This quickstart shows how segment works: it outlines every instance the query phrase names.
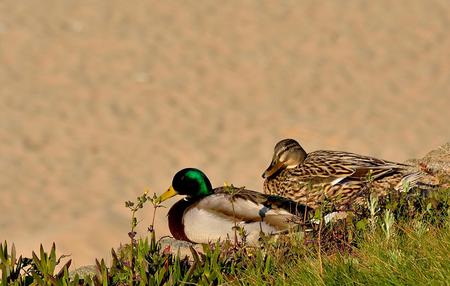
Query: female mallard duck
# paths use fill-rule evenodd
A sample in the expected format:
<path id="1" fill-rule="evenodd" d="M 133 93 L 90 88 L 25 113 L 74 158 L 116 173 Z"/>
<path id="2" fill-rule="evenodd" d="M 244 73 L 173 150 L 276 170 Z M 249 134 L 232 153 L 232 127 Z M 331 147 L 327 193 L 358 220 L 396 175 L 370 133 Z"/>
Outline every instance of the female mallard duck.
<path id="1" fill-rule="evenodd" d="M 173 179 L 171 187 L 159 197 L 160 203 L 176 195 L 186 195 L 186 198 L 180 200 L 171 207 L 168 214 L 169 229 L 175 239 L 198 243 L 205 243 L 221 239 L 234 238 L 235 232 L 235 227 L 242 227 L 247 234 L 247 241 L 254 241 L 258 238 L 261 231 L 267 234 L 284 231 L 293 226 L 293 222 L 300 223 L 307 208 L 292 201 L 278 196 L 268 195 L 249 190 L 227 186 L 213 189 L 208 177 L 200 170 L 192 168 L 186 168 L 177 172 Z"/>
<path id="2" fill-rule="evenodd" d="M 341 210 L 352 209 L 356 206 L 364 205 L 371 192 L 384 197 L 389 189 L 402 190 L 406 185 L 408 189 L 418 185 L 423 173 L 412 170 L 412 166 L 347 152 L 335 151 L 316 151 L 307 154 L 297 141 L 290 139 L 284 139 L 276 144 L 272 161 L 267 169 L 263 174 L 264 182 L 264 193 L 269 194 L 276 194 L 306 205 L 312 208 L 316 208 L 324 202 L 328 202 L 336 209 Z"/>

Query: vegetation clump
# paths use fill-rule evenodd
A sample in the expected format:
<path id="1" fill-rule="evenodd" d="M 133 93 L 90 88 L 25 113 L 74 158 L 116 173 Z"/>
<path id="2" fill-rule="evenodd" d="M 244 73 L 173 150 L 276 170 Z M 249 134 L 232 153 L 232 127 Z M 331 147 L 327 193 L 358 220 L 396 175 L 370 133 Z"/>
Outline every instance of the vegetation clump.
<path id="1" fill-rule="evenodd" d="M 0 244 L 0 266 L 1 276 L 0 285 L 181 285 L 185 284 L 214 285 L 332 285 L 379 284 L 402 285 L 446 284 L 450 275 L 450 188 L 443 188 L 429 196 L 379 202 L 375 197 L 368 201 L 369 215 L 365 217 L 348 216 L 344 219 L 324 225 L 321 213 L 317 211 L 316 216 L 320 222 L 309 232 L 293 232 L 275 237 L 262 237 L 257 247 L 233 240 L 204 245 L 200 249 L 189 246 L 190 255 L 182 257 L 174 245 L 163 245 L 157 240 L 153 223 L 148 229 L 148 237 L 138 239 L 135 230 L 137 223 L 135 215 L 149 201 L 153 206 L 153 219 L 160 205 L 156 196 L 149 197 L 146 192 L 134 202 L 129 201 L 125 204 L 131 211 L 130 243 L 110 252 L 113 260 L 108 266 L 103 259 L 96 260 L 95 273 L 80 274 L 69 271 L 71 260 L 63 263 L 65 256 L 57 257 L 55 244 L 48 253 L 41 247 L 39 253 L 32 253 L 31 259 L 16 255 L 14 244 L 10 247 L 6 241 Z"/>

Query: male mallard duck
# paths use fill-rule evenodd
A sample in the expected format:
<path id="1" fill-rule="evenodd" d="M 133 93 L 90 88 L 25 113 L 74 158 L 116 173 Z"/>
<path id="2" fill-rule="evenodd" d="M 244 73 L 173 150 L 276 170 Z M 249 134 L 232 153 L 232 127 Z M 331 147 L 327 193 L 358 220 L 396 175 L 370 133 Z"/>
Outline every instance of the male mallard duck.
<path id="1" fill-rule="evenodd" d="M 352 209 L 352 207 L 364 205 L 371 192 L 381 196 L 386 195 L 388 189 L 402 190 L 405 186 L 409 189 L 420 184 L 419 180 L 424 173 L 412 171 L 412 166 L 342 151 L 315 151 L 307 154 L 297 141 L 290 139 L 284 139 L 276 144 L 272 161 L 267 169 L 263 174 L 264 182 L 264 193 L 269 194 L 276 194 L 306 205 L 315 209 L 324 202 L 330 202 L 333 207 L 339 210 Z"/>
<path id="2" fill-rule="evenodd" d="M 287 230 L 293 226 L 293 221 L 302 221 L 303 215 L 307 211 L 307 207 L 278 196 L 268 195 L 242 188 L 236 188 L 232 186 L 219 187 L 214 189 L 206 175 L 200 170 L 192 168 L 186 168 L 177 172 L 173 179 L 171 187 L 159 197 L 160 203 L 176 195 L 186 195 L 186 198 L 180 200 L 171 207 L 168 214 L 169 229 L 175 239 L 198 243 L 205 243 L 221 239 L 234 238 L 236 226 L 244 228 L 248 236 L 246 241 L 253 241 L 258 238 L 261 231 L 267 234 L 275 233 Z"/>

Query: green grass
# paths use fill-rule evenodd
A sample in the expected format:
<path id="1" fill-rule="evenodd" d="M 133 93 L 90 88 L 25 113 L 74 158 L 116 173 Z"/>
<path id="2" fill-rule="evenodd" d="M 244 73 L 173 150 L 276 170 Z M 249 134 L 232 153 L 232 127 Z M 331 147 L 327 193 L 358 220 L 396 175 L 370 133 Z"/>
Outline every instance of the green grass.
<path id="1" fill-rule="evenodd" d="M 387 239 L 383 231 L 378 230 L 374 233 L 366 236 L 358 242 L 358 247 L 353 249 L 351 254 L 339 254 L 324 256 L 323 261 L 323 275 L 320 275 L 320 268 L 316 259 L 310 257 L 295 259 L 293 263 L 278 264 L 278 269 L 285 272 L 286 276 L 279 282 L 292 285 L 415 285 L 445 285 L 449 283 L 450 271 L 450 231 L 448 224 L 444 227 L 437 227 L 422 225 L 418 228 L 412 227 L 407 224 L 398 224 L 395 237 Z M 422 230 L 424 226 L 428 230 Z"/>
<path id="2" fill-rule="evenodd" d="M 420 198 L 399 204 L 386 203 L 387 211 L 382 211 L 375 205 L 367 218 L 349 218 L 345 221 L 321 229 L 319 234 L 318 228 L 304 236 L 294 232 L 277 238 L 264 237 L 257 248 L 243 245 L 235 245 L 229 241 L 212 245 L 203 245 L 203 251 L 198 252 L 191 248 L 191 258 L 184 257 L 162 250 L 156 238 L 155 230 L 150 226 L 148 239 L 135 239 L 136 213 L 142 209 L 146 203 L 151 202 L 154 206 L 158 206 L 156 197 L 140 196 L 136 202 L 127 202 L 126 206 L 131 210 L 131 227 L 129 244 L 112 251 L 112 262 L 107 266 L 103 260 L 96 261 L 96 273 L 82 277 L 70 275 L 70 260 L 64 257 L 57 257 L 55 246 L 48 253 L 41 248 L 39 253 L 33 253 L 29 259 L 17 255 L 13 245 L 8 247 L 7 242 L 0 243 L 0 285 L 191 285 L 195 284 L 204 285 L 450 285 L 450 242 L 449 197 L 450 189 L 443 189 L 426 199 Z"/>

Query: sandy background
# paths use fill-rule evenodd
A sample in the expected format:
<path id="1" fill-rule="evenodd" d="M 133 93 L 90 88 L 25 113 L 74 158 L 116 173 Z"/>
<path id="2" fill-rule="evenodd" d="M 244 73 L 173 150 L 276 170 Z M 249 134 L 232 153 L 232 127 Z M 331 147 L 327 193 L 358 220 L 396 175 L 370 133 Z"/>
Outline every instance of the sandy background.
<path id="1" fill-rule="evenodd" d="M 19 252 L 29 255 L 42 242 L 48 247 L 55 240 L 60 253 L 72 253 L 76 266 L 92 262 L 95 257 L 109 257 L 110 248 L 127 241 L 129 215 L 123 201 L 133 199 L 147 187 L 159 193 L 167 188 L 175 172 L 183 167 L 194 166 L 203 169 L 217 186 L 225 181 L 259 190 L 262 186 L 261 174 L 271 158 L 274 144 L 283 137 L 297 138 L 307 150 L 324 149 L 346 150 L 398 161 L 420 156 L 450 139 L 450 1 L 325 1 L 318 5 L 313 1 L 180 1 L 0 1 L 0 240 L 14 241 Z M 162 211 L 157 219 L 159 235 L 167 234 L 166 219 Z M 150 221 L 151 207 L 143 211 L 143 230 Z"/>

